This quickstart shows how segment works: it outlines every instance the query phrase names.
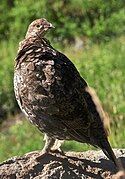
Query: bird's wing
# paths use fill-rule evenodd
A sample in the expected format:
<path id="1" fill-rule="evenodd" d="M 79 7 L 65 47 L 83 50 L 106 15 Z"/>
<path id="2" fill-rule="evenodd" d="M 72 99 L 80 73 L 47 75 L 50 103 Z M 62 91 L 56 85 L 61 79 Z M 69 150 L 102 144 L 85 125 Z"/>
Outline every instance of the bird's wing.
<path id="1" fill-rule="evenodd" d="M 60 53 L 58 53 L 55 59 L 55 67 L 58 74 L 59 72 L 62 79 L 57 83 L 59 84 L 60 82 L 60 86 L 59 91 L 56 91 L 55 94 L 56 100 L 59 108 L 59 112 L 53 115 L 57 117 L 58 121 L 59 120 L 64 124 L 67 129 L 67 132 L 73 137 L 70 137 L 78 141 L 89 143 L 93 145 L 96 145 L 95 138 L 100 135 L 100 138 L 105 137 L 106 137 L 107 133 L 107 129 L 104 128 L 104 113 L 102 109 L 98 99 L 97 96 L 92 89 L 88 87 L 84 79 L 81 78 L 80 75 L 77 70 L 73 64 L 67 57 Z M 59 94 L 61 90 L 61 94 L 59 96 Z M 57 93 L 57 98 L 56 96 Z M 100 141 L 99 137 L 98 138 Z M 98 146 L 98 141 L 97 144 Z"/>

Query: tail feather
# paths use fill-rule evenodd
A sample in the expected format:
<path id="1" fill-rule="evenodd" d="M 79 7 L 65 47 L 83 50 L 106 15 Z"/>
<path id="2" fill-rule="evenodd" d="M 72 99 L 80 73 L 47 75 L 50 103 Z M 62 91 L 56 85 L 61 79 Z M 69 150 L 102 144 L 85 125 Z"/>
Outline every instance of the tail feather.
<path id="1" fill-rule="evenodd" d="M 115 165 L 118 166 L 117 158 L 116 157 L 107 139 L 104 140 L 100 142 L 99 142 L 98 146 L 99 146 L 107 157 L 114 162 Z"/>
<path id="2" fill-rule="evenodd" d="M 98 138 L 101 133 L 99 134 L 99 132 L 96 139 L 95 137 L 94 137 L 92 144 L 94 144 L 102 149 L 104 153 L 108 158 L 114 162 L 114 163 L 118 168 L 118 160 L 117 160 L 115 155 L 109 143 L 107 138 L 108 134 L 107 117 L 104 112 L 101 105 L 100 101 L 95 92 L 93 88 L 87 87 L 86 90 L 87 95 L 84 96 L 87 97 L 87 96 L 91 97 L 91 99 L 89 98 L 88 102 L 92 104 L 91 105 L 90 111 L 93 115 L 94 114 L 98 113 L 98 115 L 95 115 L 99 117 L 95 120 L 99 122 L 100 122 L 100 127 L 103 122 L 102 132 L 102 138 L 101 137 L 101 135 L 99 140 Z M 98 127 L 97 126 L 97 130 L 98 132 Z M 95 136 L 95 131 L 94 134 Z"/>

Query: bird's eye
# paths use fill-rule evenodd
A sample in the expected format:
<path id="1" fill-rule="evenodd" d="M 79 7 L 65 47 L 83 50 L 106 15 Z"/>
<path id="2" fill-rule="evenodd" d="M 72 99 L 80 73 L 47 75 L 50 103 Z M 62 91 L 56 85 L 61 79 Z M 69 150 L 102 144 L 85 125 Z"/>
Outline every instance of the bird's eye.
<path id="1" fill-rule="evenodd" d="M 35 26 L 38 28 L 41 26 L 38 24 Z"/>

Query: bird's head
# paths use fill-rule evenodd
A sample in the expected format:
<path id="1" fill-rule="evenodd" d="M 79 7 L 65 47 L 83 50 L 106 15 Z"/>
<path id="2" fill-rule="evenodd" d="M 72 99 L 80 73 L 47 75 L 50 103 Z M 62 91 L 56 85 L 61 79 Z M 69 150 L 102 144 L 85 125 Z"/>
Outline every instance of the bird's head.
<path id="1" fill-rule="evenodd" d="M 44 37 L 44 36 L 50 28 L 54 28 L 55 27 L 44 18 L 42 18 L 40 19 L 34 20 L 29 26 L 26 34 L 26 38 L 34 36 Z"/>

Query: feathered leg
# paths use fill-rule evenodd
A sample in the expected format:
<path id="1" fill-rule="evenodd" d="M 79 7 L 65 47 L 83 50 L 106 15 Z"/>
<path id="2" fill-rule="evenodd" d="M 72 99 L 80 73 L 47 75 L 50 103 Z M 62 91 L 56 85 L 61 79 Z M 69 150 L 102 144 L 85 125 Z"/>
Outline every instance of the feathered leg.
<path id="1" fill-rule="evenodd" d="M 50 152 L 52 147 L 53 147 L 56 139 L 55 139 L 51 137 L 46 134 L 44 136 L 44 140 L 46 141 L 43 149 L 42 150 L 42 154 L 44 154 Z"/>
<path id="2" fill-rule="evenodd" d="M 46 140 L 44 148 L 42 150 L 42 154 L 49 153 L 47 152 L 53 151 L 57 151 L 62 152 L 60 148 L 60 147 L 63 142 L 63 140 L 61 140 L 55 139 L 51 137 L 46 134 L 45 133 L 44 138 L 45 142 Z"/>
<path id="3" fill-rule="evenodd" d="M 64 142 L 64 140 L 60 140 L 56 139 L 55 142 L 54 146 L 52 147 L 52 151 L 57 151 L 62 152 L 62 150 L 60 148 L 61 146 Z"/>

